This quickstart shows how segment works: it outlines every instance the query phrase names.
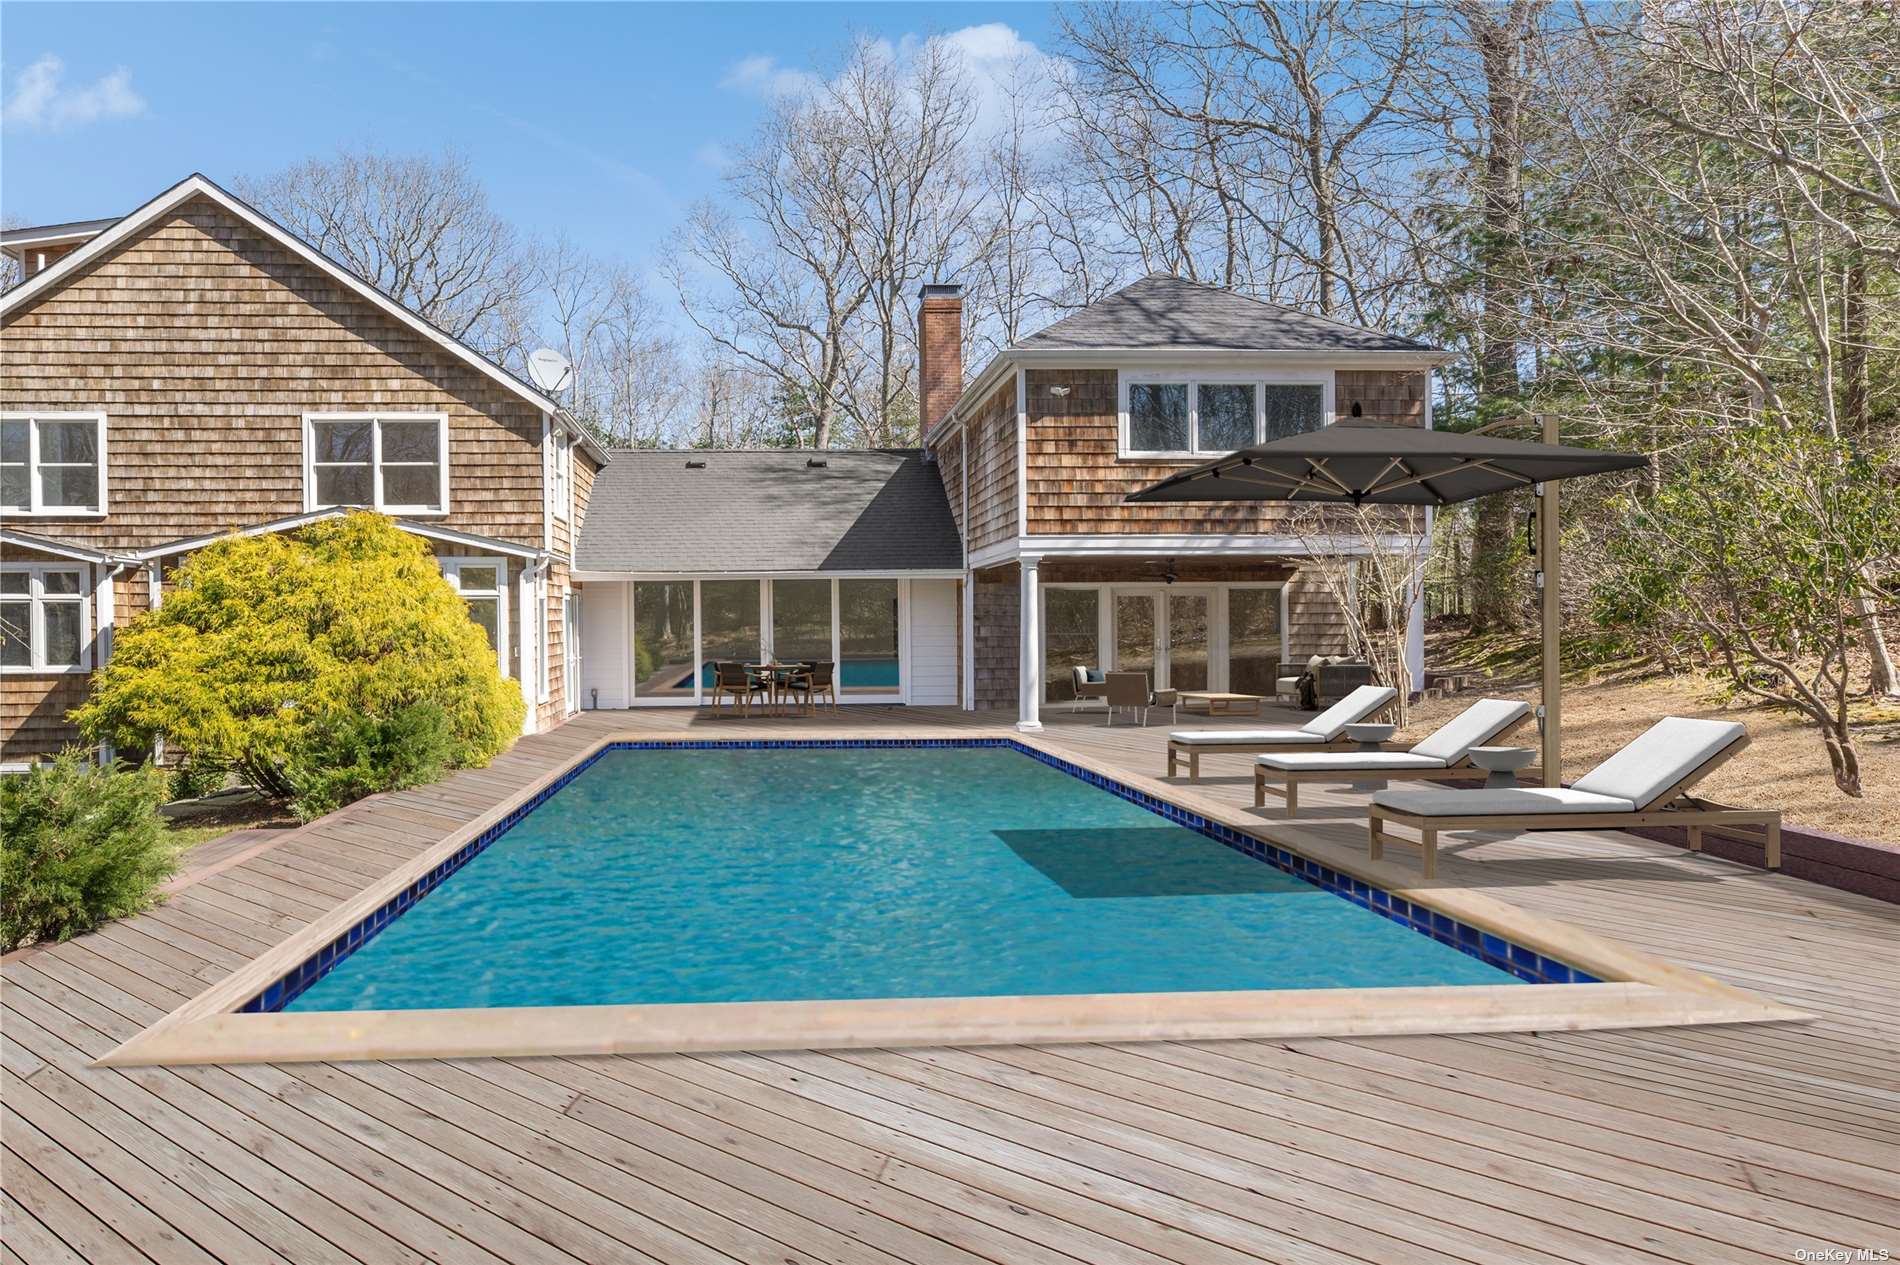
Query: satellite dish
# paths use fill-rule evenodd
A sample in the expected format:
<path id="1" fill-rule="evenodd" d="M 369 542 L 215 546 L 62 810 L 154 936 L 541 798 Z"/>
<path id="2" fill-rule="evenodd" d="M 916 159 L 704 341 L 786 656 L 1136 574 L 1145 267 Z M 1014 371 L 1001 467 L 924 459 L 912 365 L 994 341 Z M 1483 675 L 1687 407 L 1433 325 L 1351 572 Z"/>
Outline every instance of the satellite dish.
<path id="1" fill-rule="evenodd" d="M 529 376 L 536 387 L 551 394 L 563 390 L 568 384 L 573 370 L 569 362 L 560 352 L 550 348 L 541 348 L 530 353 L 527 358 Z"/>

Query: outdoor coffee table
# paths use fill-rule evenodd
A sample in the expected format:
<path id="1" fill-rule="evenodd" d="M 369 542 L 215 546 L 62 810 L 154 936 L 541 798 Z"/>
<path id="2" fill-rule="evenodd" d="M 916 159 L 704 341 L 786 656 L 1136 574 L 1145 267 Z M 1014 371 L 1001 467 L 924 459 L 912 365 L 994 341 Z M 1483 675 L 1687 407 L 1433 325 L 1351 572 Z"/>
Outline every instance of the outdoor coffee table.
<path id="1" fill-rule="evenodd" d="M 1211 691 L 1180 691 L 1178 697 L 1183 704 L 1201 703 L 1205 706 L 1208 715 L 1232 714 L 1237 707 L 1243 704 L 1248 705 L 1250 714 L 1258 715 L 1263 697 L 1249 694 Z"/>
<path id="2" fill-rule="evenodd" d="M 1485 789 L 1508 789 L 1518 787 L 1517 771 L 1531 765 L 1536 757 L 1536 751 L 1530 748 L 1506 746 L 1482 746 L 1471 748 L 1470 755 L 1472 763 L 1487 772 Z"/>
<path id="3" fill-rule="evenodd" d="M 1365 722 L 1345 725 L 1344 734 L 1357 744 L 1357 751 L 1370 753 L 1380 751 L 1396 732 L 1397 726 L 1387 723 Z M 1381 778 L 1350 783 L 1348 788 L 1354 790 L 1374 791 L 1387 788 L 1387 779 Z"/>

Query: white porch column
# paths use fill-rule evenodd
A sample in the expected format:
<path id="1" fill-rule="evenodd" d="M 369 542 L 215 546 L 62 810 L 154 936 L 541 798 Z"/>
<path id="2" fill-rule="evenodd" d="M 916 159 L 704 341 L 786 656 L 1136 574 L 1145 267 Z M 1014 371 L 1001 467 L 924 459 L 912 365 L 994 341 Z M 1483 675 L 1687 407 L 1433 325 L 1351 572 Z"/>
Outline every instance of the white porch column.
<path id="1" fill-rule="evenodd" d="M 1025 555 L 1020 558 L 1021 583 L 1020 612 L 1019 720 L 1015 728 L 1023 732 L 1040 732 L 1039 709 L 1044 653 L 1038 583 L 1039 556 Z"/>
<path id="2" fill-rule="evenodd" d="M 974 673 L 975 669 L 974 640 L 974 572 L 966 570 L 961 585 L 961 666 L 960 675 L 962 683 L 961 706 L 964 711 L 974 711 L 976 706 Z"/>

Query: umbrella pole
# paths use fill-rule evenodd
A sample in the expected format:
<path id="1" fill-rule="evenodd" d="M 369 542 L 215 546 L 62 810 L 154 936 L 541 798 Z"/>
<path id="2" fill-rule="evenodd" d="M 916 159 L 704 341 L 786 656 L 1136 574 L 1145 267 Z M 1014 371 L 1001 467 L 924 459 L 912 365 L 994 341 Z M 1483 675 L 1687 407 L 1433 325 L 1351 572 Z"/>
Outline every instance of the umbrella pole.
<path id="1" fill-rule="evenodd" d="M 1558 493 L 1558 479 L 1542 483 L 1538 515 L 1540 568 L 1539 572 L 1542 628 L 1541 676 L 1542 720 L 1542 764 L 1544 786 L 1562 786 L 1561 734 L 1560 585 L 1561 568 Z M 1553 413 L 1542 417 L 1544 443 L 1558 444 L 1558 421 Z"/>

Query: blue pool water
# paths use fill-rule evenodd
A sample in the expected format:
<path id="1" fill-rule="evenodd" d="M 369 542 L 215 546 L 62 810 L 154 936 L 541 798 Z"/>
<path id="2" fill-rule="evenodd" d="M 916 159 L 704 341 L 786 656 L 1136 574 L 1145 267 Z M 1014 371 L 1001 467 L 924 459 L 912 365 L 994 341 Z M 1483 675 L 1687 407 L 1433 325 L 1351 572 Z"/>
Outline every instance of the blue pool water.
<path id="1" fill-rule="evenodd" d="M 284 1008 L 295 1011 L 1514 983 L 1514 976 L 1009 748 L 849 750 L 612 750 Z"/>

